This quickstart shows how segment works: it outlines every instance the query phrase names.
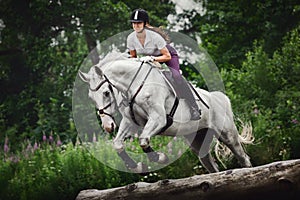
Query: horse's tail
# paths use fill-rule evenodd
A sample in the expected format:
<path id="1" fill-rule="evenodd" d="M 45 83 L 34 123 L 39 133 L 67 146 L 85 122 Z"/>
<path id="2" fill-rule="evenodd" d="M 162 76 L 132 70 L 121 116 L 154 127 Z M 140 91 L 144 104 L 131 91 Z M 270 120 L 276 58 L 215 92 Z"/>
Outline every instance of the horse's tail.
<path id="1" fill-rule="evenodd" d="M 254 138 L 252 126 L 251 122 L 243 122 L 242 120 L 238 119 L 241 124 L 242 128 L 241 134 L 239 134 L 239 141 L 243 144 L 253 144 L 255 138 Z"/>
<path id="2" fill-rule="evenodd" d="M 242 144 L 243 145 L 253 144 L 254 140 L 253 131 L 251 122 L 244 122 L 240 119 L 236 119 L 240 122 L 242 129 L 241 133 L 238 135 L 239 139 L 239 140 Z M 232 155 L 232 153 L 228 147 L 222 143 L 217 140 L 215 145 L 214 147 L 214 151 L 217 159 L 226 170 L 226 166 L 222 160 L 228 160 Z"/>

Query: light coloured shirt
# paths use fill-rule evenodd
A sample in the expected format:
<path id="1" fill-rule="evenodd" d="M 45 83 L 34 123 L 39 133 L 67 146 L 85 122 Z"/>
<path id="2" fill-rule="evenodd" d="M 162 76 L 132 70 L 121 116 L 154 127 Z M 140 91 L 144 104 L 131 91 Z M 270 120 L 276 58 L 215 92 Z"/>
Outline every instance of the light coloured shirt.
<path id="1" fill-rule="evenodd" d="M 145 29 L 146 33 L 146 37 L 145 39 L 144 46 L 142 45 L 137 37 L 136 32 L 132 32 L 127 38 L 127 48 L 130 50 L 136 50 L 137 55 L 141 55 L 146 56 L 146 55 L 151 56 L 157 56 L 161 55 L 161 54 L 160 50 L 164 48 L 167 44 L 163 37 L 157 33 L 153 31 Z"/>

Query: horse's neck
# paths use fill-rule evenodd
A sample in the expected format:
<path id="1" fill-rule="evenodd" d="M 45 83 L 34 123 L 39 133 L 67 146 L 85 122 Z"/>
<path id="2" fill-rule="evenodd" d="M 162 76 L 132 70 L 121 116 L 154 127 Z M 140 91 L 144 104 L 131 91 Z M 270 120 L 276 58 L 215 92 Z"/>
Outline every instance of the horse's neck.
<path id="1" fill-rule="evenodd" d="M 117 61 L 113 62 L 105 67 L 104 72 L 111 82 L 122 92 L 127 92 L 128 89 L 132 80 L 133 80 L 136 73 L 138 69 L 139 64 L 140 63 L 127 60 L 122 60 L 124 61 Z M 135 81 L 139 81 L 139 76 L 137 76 Z"/>

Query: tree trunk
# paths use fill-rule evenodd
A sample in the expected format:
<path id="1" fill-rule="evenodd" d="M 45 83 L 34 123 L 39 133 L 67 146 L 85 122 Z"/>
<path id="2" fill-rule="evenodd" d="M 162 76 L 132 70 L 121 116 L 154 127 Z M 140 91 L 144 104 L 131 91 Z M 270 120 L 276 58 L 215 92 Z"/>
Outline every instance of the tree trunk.
<path id="1" fill-rule="evenodd" d="M 87 44 L 89 52 L 90 59 L 92 60 L 93 65 L 96 65 L 99 61 L 99 55 L 97 51 L 97 45 L 95 40 L 93 40 L 91 35 L 87 32 L 85 32 L 85 37 Z"/>
<path id="2" fill-rule="evenodd" d="M 113 200 L 128 199 L 126 200 L 147 199 L 163 200 L 167 199 L 174 200 L 208 199 L 212 200 L 215 199 L 219 200 L 228 199 L 252 200 L 263 199 L 282 199 L 286 200 L 295 199 L 299 199 L 300 195 L 300 160 L 290 160 L 288 161 L 282 161 L 252 168 L 246 168 L 229 170 L 217 173 L 198 175 L 187 178 L 172 180 L 164 180 L 153 183 L 149 183 L 141 182 L 121 187 L 103 190 L 85 190 L 80 192 L 76 199 L 77 200 Z"/>

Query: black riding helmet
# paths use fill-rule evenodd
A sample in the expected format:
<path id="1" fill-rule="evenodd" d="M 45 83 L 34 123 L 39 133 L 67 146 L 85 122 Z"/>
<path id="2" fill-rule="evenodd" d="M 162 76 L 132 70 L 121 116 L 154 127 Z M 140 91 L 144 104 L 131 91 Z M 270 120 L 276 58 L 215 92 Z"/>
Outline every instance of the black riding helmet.
<path id="1" fill-rule="evenodd" d="M 136 22 L 143 22 L 146 23 L 144 24 L 149 23 L 149 16 L 147 12 L 148 11 L 146 11 L 143 9 L 139 8 L 139 9 L 134 10 L 131 15 L 130 17 L 130 21 L 131 23 Z"/>

